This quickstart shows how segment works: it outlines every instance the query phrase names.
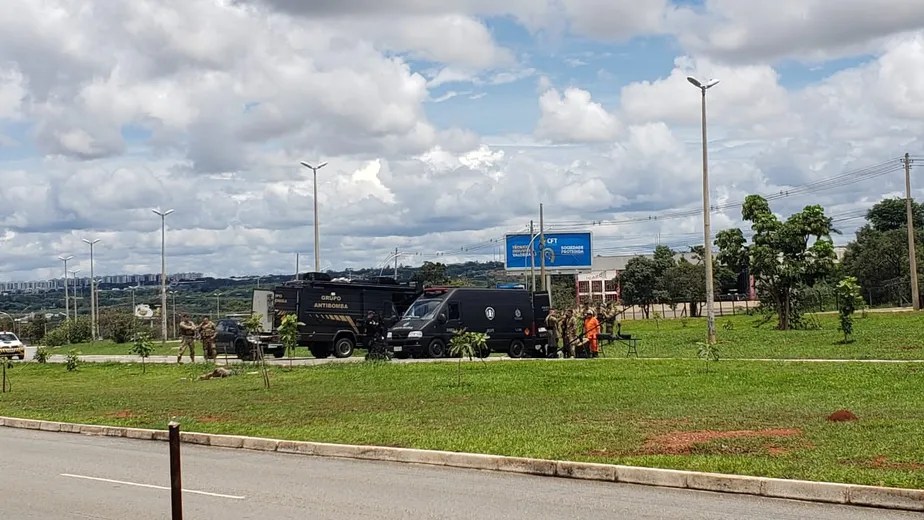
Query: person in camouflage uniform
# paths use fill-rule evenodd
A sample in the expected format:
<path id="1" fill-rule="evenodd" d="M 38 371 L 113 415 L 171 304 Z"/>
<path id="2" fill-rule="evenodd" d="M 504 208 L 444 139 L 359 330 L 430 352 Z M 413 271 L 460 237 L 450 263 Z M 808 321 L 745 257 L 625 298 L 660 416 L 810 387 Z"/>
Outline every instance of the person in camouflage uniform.
<path id="1" fill-rule="evenodd" d="M 190 319 L 188 315 L 183 314 L 179 326 L 179 332 L 181 339 L 181 346 L 177 358 L 177 363 L 181 363 L 181 360 L 184 353 L 188 348 L 189 352 L 190 362 L 195 362 L 195 346 L 194 342 L 197 331 L 197 325 Z"/>
<path id="2" fill-rule="evenodd" d="M 564 358 L 569 358 L 574 357 L 575 351 L 575 343 L 578 337 L 577 324 L 574 318 L 574 313 L 573 309 L 567 309 L 561 322 L 561 335 L 563 343 L 562 352 Z"/>
<path id="3" fill-rule="evenodd" d="M 548 336 L 548 342 L 546 350 L 546 356 L 556 355 L 556 358 L 559 347 L 559 341 L 561 324 L 558 315 L 554 309 L 550 309 L 545 324 Z"/>
<path id="4" fill-rule="evenodd" d="M 604 308 L 602 313 L 604 324 L 603 329 L 605 333 L 610 334 L 615 334 L 615 330 L 614 325 L 616 317 L 616 310 L 612 302 L 608 302 Z"/>
<path id="5" fill-rule="evenodd" d="M 203 354 L 206 360 L 211 360 L 213 361 L 217 359 L 217 351 L 215 342 L 215 338 L 217 335 L 216 326 L 206 315 L 198 327 L 198 332 L 202 342 Z"/>

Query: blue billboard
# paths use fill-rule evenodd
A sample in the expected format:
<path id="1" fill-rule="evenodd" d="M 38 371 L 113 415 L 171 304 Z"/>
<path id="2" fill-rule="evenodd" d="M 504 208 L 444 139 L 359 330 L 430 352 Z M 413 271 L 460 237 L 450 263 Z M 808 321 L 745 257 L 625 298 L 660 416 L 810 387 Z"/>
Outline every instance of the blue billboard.
<path id="1" fill-rule="evenodd" d="M 546 269 L 563 270 L 591 269 L 592 261 L 592 243 L 591 232 L 580 232 L 576 233 L 545 233 L 545 244 L 541 251 L 545 258 Z M 519 270 L 530 269 L 534 265 L 537 270 L 541 266 L 540 246 L 540 238 L 534 235 L 524 234 L 514 234 L 505 236 L 505 247 L 506 253 L 505 264 L 506 270 Z"/>

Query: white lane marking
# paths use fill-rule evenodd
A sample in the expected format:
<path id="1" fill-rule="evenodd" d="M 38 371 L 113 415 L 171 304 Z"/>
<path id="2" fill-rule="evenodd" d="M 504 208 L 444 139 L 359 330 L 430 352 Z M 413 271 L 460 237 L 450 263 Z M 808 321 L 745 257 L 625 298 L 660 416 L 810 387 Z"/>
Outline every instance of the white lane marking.
<path id="1" fill-rule="evenodd" d="M 60 474 L 60 476 L 96 481 L 140 487 L 164 490 L 169 490 L 172 488 L 156 485 L 130 482 L 89 476 L 70 474 Z M 242 500 L 246 498 L 245 496 L 239 496 L 215 493 L 195 490 L 183 489 L 183 493 L 189 493 L 224 498 Z"/>

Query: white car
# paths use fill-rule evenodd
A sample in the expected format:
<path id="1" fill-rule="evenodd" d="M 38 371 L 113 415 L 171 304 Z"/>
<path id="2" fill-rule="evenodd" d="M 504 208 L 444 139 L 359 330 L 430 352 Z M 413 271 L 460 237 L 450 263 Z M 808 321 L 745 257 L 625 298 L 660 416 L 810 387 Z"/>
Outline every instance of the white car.
<path id="1" fill-rule="evenodd" d="M 20 360 L 25 359 L 25 346 L 14 333 L 2 331 L 0 334 L 0 358 L 11 358 L 15 356 Z"/>

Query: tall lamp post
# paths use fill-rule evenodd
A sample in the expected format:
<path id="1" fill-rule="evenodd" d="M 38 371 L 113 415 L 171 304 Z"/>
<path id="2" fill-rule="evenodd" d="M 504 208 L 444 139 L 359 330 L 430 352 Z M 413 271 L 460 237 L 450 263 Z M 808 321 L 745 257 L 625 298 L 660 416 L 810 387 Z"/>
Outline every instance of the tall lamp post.
<path id="1" fill-rule="evenodd" d="M 314 194 L 313 198 L 314 206 L 314 249 L 315 263 L 314 267 L 315 271 L 320 271 L 319 246 L 319 231 L 318 210 L 317 187 L 317 171 L 327 165 L 327 162 L 323 162 L 317 166 L 313 166 L 303 161 L 300 164 L 313 171 Z"/>
<path id="2" fill-rule="evenodd" d="M 161 284 L 161 305 L 162 327 L 162 347 L 165 345 L 167 333 L 167 302 L 166 279 L 165 256 L 165 218 L 175 211 L 171 209 L 163 212 L 159 209 L 151 209 L 154 213 L 161 217 L 162 223 L 162 252 L 161 257 L 162 261 Z"/>
<path id="3" fill-rule="evenodd" d="M 177 291 L 169 291 L 172 299 L 172 312 L 173 338 L 176 339 L 178 338 L 177 332 L 177 328 L 176 301 L 176 297 Z"/>
<path id="4" fill-rule="evenodd" d="M 221 294 L 220 292 L 216 292 L 215 294 L 216 298 L 216 320 L 217 322 L 220 318 L 220 298 Z"/>
<path id="5" fill-rule="evenodd" d="M 74 319 L 76 322 L 77 316 L 77 301 L 78 297 L 77 292 L 77 274 L 82 270 L 78 269 L 74 269 L 69 271 L 72 276 L 73 286 L 73 301 L 74 299 L 73 310 Z"/>
<path id="6" fill-rule="evenodd" d="M 69 255 L 67 256 L 59 256 L 58 258 L 64 262 L 64 275 L 65 307 L 66 321 L 70 321 L 69 293 L 68 295 L 68 275 L 67 264 L 68 260 L 72 259 L 74 255 Z"/>
<path id="7" fill-rule="evenodd" d="M 701 91 L 702 123 L 702 155 L 703 167 L 702 178 L 703 184 L 704 242 L 705 281 L 707 320 L 707 340 L 710 345 L 715 344 L 716 340 L 714 305 L 713 272 L 711 238 L 708 169 L 707 135 L 706 116 L 706 91 L 720 82 L 716 79 L 711 79 L 704 84 L 695 78 L 687 76 L 688 81 Z"/>
<path id="8" fill-rule="evenodd" d="M 94 245 L 100 241 L 100 239 L 88 240 L 90 239 L 82 239 L 90 248 L 90 277 L 91 285 L 90 289 L 91 305 L 91 341 L 95 341 L 97 337 L 97 331 L 96 298 L 96 284 L 94 276 Z"/>

